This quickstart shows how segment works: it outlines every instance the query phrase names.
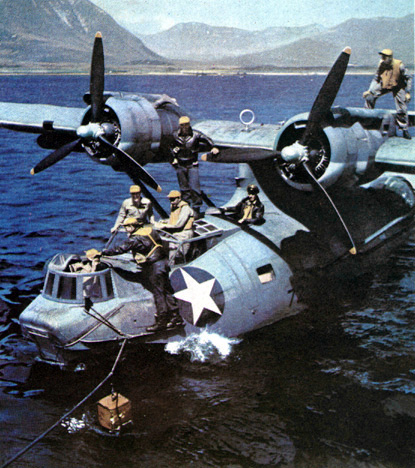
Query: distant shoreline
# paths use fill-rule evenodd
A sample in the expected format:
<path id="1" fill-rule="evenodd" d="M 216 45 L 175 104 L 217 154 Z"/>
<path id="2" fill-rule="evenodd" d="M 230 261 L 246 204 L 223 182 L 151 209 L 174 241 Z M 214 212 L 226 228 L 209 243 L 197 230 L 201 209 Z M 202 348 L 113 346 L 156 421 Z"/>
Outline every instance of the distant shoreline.
<path id="1" fill-rule="evenodd" d="M 239 76 L 241 77 L 251 75 L 271 76 L 310 75 L 327 75 L 331 67 L 317 67 L 301 68 L 291 67 L 275 68 L 259 67 L 255 69 L 221 68 L 217 67 L 209 68 L 185 66 L 181 67 L 174 67 L 161 65 L 137 64 L 136 66 L 114 67 L 107 67 L 106 76 L 114 75 L 117 76 L 146 76 L 150 75 L 179 76 Z M 23 75 L 46 76 L 81 76 L 90 74 L 89 65 L 84 64 L 71 67 L 67 64 L 60 67 L 53 68 L 53 65 L 39 63 L 41 64 L 34 64 L 30 67 L 8 66 L 0 67 L 0 76 L 16 76 Z M 373 75 L 375 72 L 375 67 L 371 68 L 366 66 L 362 67 L 349 66 L 346 73 L 349 75 Z M 408 67 L 411 74 L 415 73 L 413 67 Z"/>
<path id="2" fill-rule="evenodd" d="M 202 71 L 198 72 L 190 71 L 175 71 L 177 72 L 165 71 L 133 72 L 134 71 L 124 72 L 110 72 L 106 73 L 106 76 L 149 76 L 153 75 L 164 76 L 192 76 L 196 77 L 209 76 L 237 76 L 241 77 L 254 75 L 271 76 L 279 76 L 302 75 L 306 76 L 319 75 L 327 75 L 328 71 L 299 71 L 278 71 L 272 72 L 268 71 L 244 72 L 231 72 L 227 71 L 221 72 L 208 72 Z M 6 71 L 0 70 L 0 76 L 84 76 L 88 76 L 90 72 L 80 72 L 82 71 L 71 72 L 24 70 L 18 72 L 14 71 Z M 347 71 L 346 75 L 373 75 L 375 71 Z"/>

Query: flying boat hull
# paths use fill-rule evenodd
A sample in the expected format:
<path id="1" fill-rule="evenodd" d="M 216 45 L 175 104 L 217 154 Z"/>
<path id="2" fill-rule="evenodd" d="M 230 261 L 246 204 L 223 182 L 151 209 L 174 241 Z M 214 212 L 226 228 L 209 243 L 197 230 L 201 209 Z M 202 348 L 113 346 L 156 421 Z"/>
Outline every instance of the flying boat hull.
<path id="1" fill-rule="evenodd" d="M 149 333 L 146 328 L 153 324 L 156 310 L 153 298 L 130 255 L 103 258 L 105 268 L 92 274 L 71 273 L 68 267 L 77 257 L 58 253 L 49 264 L 43 291 L 21 314 L 20 322 L 24 335 L 37 344 L 40 360 L 64 366 L 72 362 L 83 361 L 126 338 L 133 343 L 160 344 L 176 341 L 205 330 L 229 337 L 236 337 L 296 314 L 330 282 L 355 278 L 386 259 L 394 249 L 407 239 L 413 226 L 415 199 L 409 182 L 399 176 L 386 176 L 366 186 L 351 189 L 354 197 L 359 196 L 362 203 L 349 211 L 344 210 L 357 245 L 357 255 L 349 253 L 347 240 L 332 227 L 337 221 L 318 209 L 318 200 L 304 193 L 302 203 L 286 212 L 276 207 L 272 199 L 261 188 L 260 197 L 265 207 L 265 222 L 261 225 L 245 227 L 214 209 L 196 224 L 196 235 L 191 241 L 188 259 L 177 257 L 171 268 L 170 278 L 185 326 Z M 238 189 L 227 205 L 235 205 L 245 194 L 246 185 L 257 181 L 248 165 L 241 165 Z M 337 204 L 346 206 L 350 192 L 335 195 Z M 304 203 L 313 207 L 313 218 L 304 216 Z M 171 240 L 167 235 L 164 240 L 167 246 Z"/>

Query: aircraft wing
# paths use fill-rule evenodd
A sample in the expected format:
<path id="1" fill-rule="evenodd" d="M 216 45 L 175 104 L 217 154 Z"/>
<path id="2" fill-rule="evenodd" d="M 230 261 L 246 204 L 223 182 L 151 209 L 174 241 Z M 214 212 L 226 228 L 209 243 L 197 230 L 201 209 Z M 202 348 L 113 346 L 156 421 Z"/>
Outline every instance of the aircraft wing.
<path id="1" fill-rule="evenodd" d="M 213 140 L 215 146 L 220 149 L 220 153 L 216 156 L 208 155 L 206 160 L 216 162 L 237 163 L 270 158 L 275 156 L 275 150 L 277 135 L 282 125 L 260 124 L 255 124 L 245 125 L 239 122 L 208 120 L 196 122 L 193 127 L 206 135 Z"/>
<path id="2" fill-rule="evenodd" d="M 375 158 L 375 163 L 380 166 L 385 170 L 396 172 L 411 173 L 415 173 L 415 139 L 409 140 L 399 137 L 393 137 L 388 139 L 385 143 L 383 143 L 377 152 Z"/>
<path id="3" fill-rule="evenodd" d="M 52 130 L 76 135 L 76 130 L 81 123 L 85 112 L 85 108 L 77 108 L 38 104 L 10 103 L 0 102 L 0 127 L 6 128 L 12 130 L 31 133 L 42 133 L 48 130 Z"/>

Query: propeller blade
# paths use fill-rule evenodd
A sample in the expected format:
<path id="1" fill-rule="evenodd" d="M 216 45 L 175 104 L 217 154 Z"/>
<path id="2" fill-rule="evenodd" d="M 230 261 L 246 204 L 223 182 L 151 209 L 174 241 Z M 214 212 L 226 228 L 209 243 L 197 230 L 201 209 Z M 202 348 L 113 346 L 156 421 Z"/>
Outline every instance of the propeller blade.
<path id="1" fill-rule="evenodd" d="M 324 188 L 319 182 L 312 172 L 311 168 L 308 166 L 307 162 L 303 162 L 302 165 L 310 177 L 313 184 L 319 188 L 324 194 L 326 198 L 329 202 L 337 217 L 340 221 L 350 241 L 352 247 L 348 250 L 352 255 L 356 255 L 357 251 L 354 241 L 342 217 L 335 204 L 328 193 Z"/>
<path id="2" fill-rule="evenodd" d="M 220 147 L 220 152 L 214 156 L 212 153 L 206 153 L 201 156 L 201 160 L 205 161 L 223 163 L 239 163 L 250 162 L 260 160 L 268 159 L 272 158 L 276 156 L 276 152 L 269 150 L 260 148 L 256 148 L 248 147 L 250 148 L 232 147 Z"/>
<path id="3" fill-rule="evenodd" d="M 133 181 L 136 184 L 141 186 L 142 191 L 145 197 L 149 199 L 152 203 L 154 208 L 163 220 L 169 217 L 167 213 L 147 188 L 146 186 L 142 184 L 140 185 L 140 180 L 136 180 L 138 179 L 131 173 L 127 173 Z"/>
<path id="4" fill-rule="evenodd" d="M 305 145 L 310 135 L 316 127 L 319 127 L 321 123 L 329 112 L 339 90 L 347 68 L 351 52 L 351 47 L 346 47 L 341 53 L 333 65 L 324 82 L 314 102 L 311 110 L 309 114 L 307 125 L 304 133 L 300 141 L 300 144 Z"/>
<path id="5" fill-rule="evenodd" d="M 144 183 L 155 190 L 160 193 L 163 190 L 153 177 L 133 158 L 128 154 L 119 148 L 111 144 L 111 143 L 101 136 L 99 136 L 98 140 L 108 147 L 112 149 L 123 162 L 132 163 L 134 164 L 134 168 L 136 173 L 136 177 L 140 179 Z"/>
<path id="6" fill-rule="evenodd" d="M 33 175 L 42 171 L 53 165 L 61 160 L 71 153 L 78 145 L 82 139 L 78 139 L 64 145 L 53 152 L 46 157 L 38 163 L 35 167 L 31 169 L 30 173 Z"/>
<path id="7" fill-rule="evenodd" d="M 104 56 L 102 36 L 100 32 L 96 32 L 91 62 L 90 79 L 91 111 L 92 117 L 92 122 L 100 122 L 104 101 L 104 87 L 105 75 Z"/>

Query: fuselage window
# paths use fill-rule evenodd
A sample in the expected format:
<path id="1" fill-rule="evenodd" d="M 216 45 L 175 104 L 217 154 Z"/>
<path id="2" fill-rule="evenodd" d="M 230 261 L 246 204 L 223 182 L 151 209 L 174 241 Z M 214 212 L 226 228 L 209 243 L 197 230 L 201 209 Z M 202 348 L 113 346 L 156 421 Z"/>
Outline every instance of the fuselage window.
<path id="1" fill-rule="evenodd" d="M 257 272 L 258 276 L 259 279 L 262 284 L 270 282 L 274 280 L 275 280 L 276 276 L 271 264 L 268 264 L 261 267 L 257 268 Z"/>

